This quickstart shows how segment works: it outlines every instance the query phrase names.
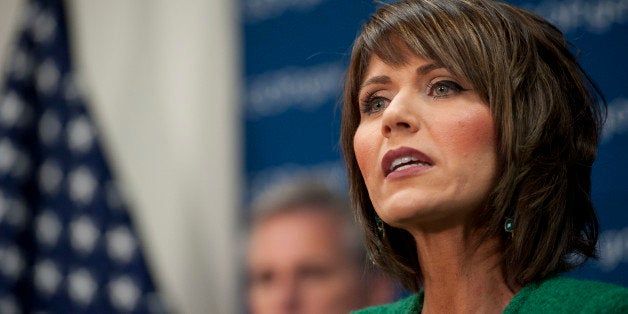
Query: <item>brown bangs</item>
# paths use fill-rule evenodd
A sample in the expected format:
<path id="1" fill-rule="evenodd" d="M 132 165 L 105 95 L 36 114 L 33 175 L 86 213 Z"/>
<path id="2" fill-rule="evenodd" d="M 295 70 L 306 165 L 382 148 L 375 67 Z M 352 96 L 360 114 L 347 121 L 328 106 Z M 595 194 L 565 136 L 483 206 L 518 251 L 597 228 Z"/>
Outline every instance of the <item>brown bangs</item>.
<path id="1" fill-rule="evenodd" d="M 487 20 L 504 20 L 504 16 L 490 16 L 495 13 L 475 2 L 462 0 L 457 3 L 442 1 L 424 1 L 415 3 L 405 2 L 381 6 L 364 27 L 361 35 L 356 42 L 354 48 L 360 52 L 360 70 L 357 74 L 361 80 L 372 56 L 376 55 L 384 62 L 393 65 L 404 65 L 410 55 L 425 58 L 441 64 L 453 74 L 466 80 L 480 91 L 480 96 L 489 104 L 489 94 L 484 92 L 492 89 L 485 84 L 496 70 L 494 61 L 503 59 L 508 53 L 502 48 L 509 46 L 507 36 L 502 29 L 493 27 L 495 22 L 488 23 Z"/>

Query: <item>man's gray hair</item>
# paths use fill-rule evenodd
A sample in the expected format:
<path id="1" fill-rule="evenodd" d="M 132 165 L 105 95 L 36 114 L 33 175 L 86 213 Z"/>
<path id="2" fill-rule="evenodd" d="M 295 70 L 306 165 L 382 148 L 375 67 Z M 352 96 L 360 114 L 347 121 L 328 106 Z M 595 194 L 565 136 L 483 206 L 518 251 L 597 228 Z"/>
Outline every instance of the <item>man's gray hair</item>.
<path id="1" fill-rule="evenodd" d="M 261 222 L 278 215 L 294 212 L 305 211 L 313 211 L 328 214 L 338 220 L 345 229 L 344 233 L 348 248 L 363 267 L 366 261 L 366 251 L 361 230 L 355 223 L 346 190 L 342 191 L 319 179 L 306 177 L 279 182 L 262 191 L 251 203 L 251 213 L 250 230 Z"/>

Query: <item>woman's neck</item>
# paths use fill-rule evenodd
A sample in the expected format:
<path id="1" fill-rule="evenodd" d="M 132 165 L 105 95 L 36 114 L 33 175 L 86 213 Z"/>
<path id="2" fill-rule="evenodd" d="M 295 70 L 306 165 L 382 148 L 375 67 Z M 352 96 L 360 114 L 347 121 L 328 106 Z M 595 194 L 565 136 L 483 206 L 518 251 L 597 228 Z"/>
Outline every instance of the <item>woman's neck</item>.
<path id="1" fill-rule="evenodd" d="M 423 313 L 502 313 L 516 292 L 508 286 L 503 276 L 500 260 L 499 239 L 486 239 L 478 245 L 479 235 L 470 235 L 460 230 L 442 230 L 437 233 L 425 233 L 417 232 L 413 233 L 416 242 L 423 280 L 424 292 Z"/>

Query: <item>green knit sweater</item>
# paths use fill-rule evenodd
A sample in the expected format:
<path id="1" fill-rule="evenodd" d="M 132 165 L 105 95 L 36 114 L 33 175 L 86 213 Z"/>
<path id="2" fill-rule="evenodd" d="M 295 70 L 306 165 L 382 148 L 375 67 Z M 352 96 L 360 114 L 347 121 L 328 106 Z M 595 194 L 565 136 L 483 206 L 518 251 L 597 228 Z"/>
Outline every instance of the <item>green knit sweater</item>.
<path id="1" fill-rule="evenodd" d="M 585 281 L 562 277 L 555 277 L 539 283 L 528 284 L 515 295 L 503 313 L 513 314 L 518 313 L 628 313 L 628 288 L 601 282 Z M 355 312 L 355 314 L 381 314 L 420 313 L 423 305 L 423 291 L 394 303 L 372 307 Z"/>

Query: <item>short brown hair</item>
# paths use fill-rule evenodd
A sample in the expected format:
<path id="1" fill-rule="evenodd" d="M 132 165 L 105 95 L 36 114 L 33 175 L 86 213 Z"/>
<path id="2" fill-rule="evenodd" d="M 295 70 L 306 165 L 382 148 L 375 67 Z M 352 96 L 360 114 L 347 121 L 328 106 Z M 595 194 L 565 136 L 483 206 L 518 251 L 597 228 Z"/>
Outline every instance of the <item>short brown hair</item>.
<path id="1" fill-rule="evenodd" d="M 381 6 L 365 25 L 354 43 L 349 67 L 346 73 L 341 132 L 341 142 L 346 163 L 353 205 L 358 220 L 365 230 L 367 246 L 372 259 L 386 271 L 397 278 L 406 288 L 416 291 L 420 288 L 421 277 L 414 240 L 408 232 L 386 225 L 386 235 L 383 239 L 378 236 L 376 215 L 355 157 L 353 138 L 360 121 L 358 101 L 359 88 L 373 54 L 389 64 L 405 64 L 407 57 L 403 51 L 441 63 L 453 73 L 469 81 L 482 99 L 489 105 L 495 122 L 499 175 L 486 206 L 476 216 L 475 227 L 485 231 L 485 237 L 498 237 L 502 239 L 502 266 L 507 283 L 522 285 L 571 269 L 596 255 L 595 247 L 598 235 L 598 221 L 590 198 L 591 168 L 596 156 L 599 134 L 601 130 L 604 99 L 599 90 L 579 65 L 562 33 L 555 27 L 537 15 L 502 2 L 486 0 L 407 0 Z M 503 229 L 506 217 L 513 218 L 516 228 L 511 238 Z"/>

